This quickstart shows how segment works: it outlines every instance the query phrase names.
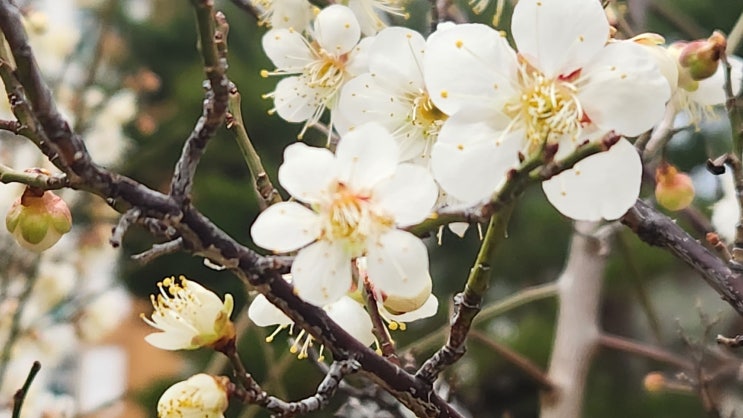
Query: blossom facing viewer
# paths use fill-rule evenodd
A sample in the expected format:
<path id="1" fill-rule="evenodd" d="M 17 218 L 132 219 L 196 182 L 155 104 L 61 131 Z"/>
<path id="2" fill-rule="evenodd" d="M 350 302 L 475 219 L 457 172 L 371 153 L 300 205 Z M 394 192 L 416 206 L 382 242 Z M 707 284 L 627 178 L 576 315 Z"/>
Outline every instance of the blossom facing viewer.
<path id="1" fill-rule="evenodd" d="M 323 9 L 316 17 L 310 39 L 291 28 L 282 28 L 272 29 L 263 36 L 262 43 L 264 51 L 276 67 L 274 71 L 262 70 L 261 75 L 265 77 L 272 75 L 290 75 L 277 84 L 275 91 L 264 96 L 273 98 L 275 107 L 270 112 L 277 112 L 280 117 L 289 122 L 305 122 L 304 126 L 297 137 L 302 137 L 307 128 L 317 122 L 323 114 L 326 108 L 333 110 L 340 89 L 351 77 L 363 71 L 366 66 L 365 57 L 360 39 L 361 31 L 359 24 L 350 8 L 340 5 L 332 5 Z"/>
<path id="2" fill-rule="evenodd" d="M 464 202 L 476 202 L 486 199 L 503 184 L 509 170 L 519 165 L 521 159 L 539 156 L 546 144 L 558 146 L 557 160 L 568 155 L 587 142 L 597 141 L 610 131 L 620 135 L 636 136 L 649 129 L 662 118 L 671 91 L 668 83 L 647 51 L 632 42 L 611 42 L 609 24 L 600 3 L 593 0 L 522 0 L 516 5 L 512 18 L 512 32 L 519 52 L 514 51 L 500 32 L 480 24 L 465 24 L 439 30 L 429 37 L 423 66 L 425 79 L 433 103 L 449 116 L 440 131 L 432 152 L 432 168 L 437 181 L 447 193 Z M 586 159 L 582 167 L 569 170 L 544 183 L 543 188 L 550 202 L 565 215 L 579 220 L 617 219 L 634 203 L 639 193 L 641 174 L 640 156 L 630 151 L 631 144 L 621 139 L 611 150 Z M 619 182 L 631 185 L 617 191 L 612 187 Z"/>
<path id="3" fill-rule="evenodd" d="M 228 391 L 229 379 L 223 376 L 218 377 L 205 374 L 197 374 L 184 381 L 179 382 L 171 386 L 163 393 L 158 402 L 157 409 L 159 418 L 224 418 L 224 412 L 228 406 Z"/>
<path id="4" fill-rule="evenodd" d="M 278 177 L 281 184 L 297 201 L 279 203 L 271 206 L 259 215 L 251 229 L 251 235 L 256 245 L 280 253 L 300 250 L 291 268 L 294 287 L 300 297 L 317 306 L 324 306 L 333 303 L 349 292 L 352 286 L 352 260 L 362 256 L 367 257 L 369 279 L 375 291 L 421 306 L 431 293 L 427 250 L 422 241 L 411 233 L 397 229 L 422 222 L 429 215 L 438 195 L 437 186 L 425 168 L 411 164 L 398 162 L 399 150 L 390 133 L 378 124 L 365 124 L 351 131 L 341 139 L 335 155 L 328 150 L 295 143 L 286 148 Z"/>
<path id="5" fill-rule="evenodd" d="M 202 347 L 211 347 L 218 349 L 234 341 L 235 337 L 234 326 L 230 319 L 233 308 L 233 297 L 226 293 L 224 302 L 214 293 L 195 282 L 180 276 L 167 278 L 157 284 L 161 292 L 156 296 L 151 294 L 151 300 L 155 310 L 149 319 L 142 314 L 142 318 L 146 323 L 161 331 L 146 335 L 145 340 L 153 346 L 166 350 L 190 350 Z"/>

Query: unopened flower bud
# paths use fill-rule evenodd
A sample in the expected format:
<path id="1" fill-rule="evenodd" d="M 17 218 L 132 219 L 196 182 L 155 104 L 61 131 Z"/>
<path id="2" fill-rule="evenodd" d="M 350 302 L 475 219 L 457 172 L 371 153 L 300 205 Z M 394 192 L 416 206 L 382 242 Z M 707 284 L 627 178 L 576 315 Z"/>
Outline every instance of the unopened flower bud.
<path id="1" fill-rule="evenodd" d="M 691 178 L 686 173 L 681 173 L 672 165 L 663 162 L 656 170 L 656 184 L 655 195 L 659 204 L 669 210 L 674 211 L 682 210 L 690 205 L 694 198 L 695 192 Z"/>
<path id="2" fill-rule="evenodd" d="M 41 252 L 51 247 L 66 233 L 71 229 L 72 223 L 70 210 L 64 200 L 50 191 L 45 191 L 29 186 L 19 198 L 12 205 L 6 217 L 6 226 L 8 230 L 22 247 L 35 252 Z"/>
<path id="3" fill-rule="evenodd" d="M 410 295 L 406 296 L 389 294 L 383 294 L 383 306 L 391 313 L 395 315 L 402 314 L 416 310 L 423 306 L 431 294 L 431 286 L 430 284 L 426 287 L 422 288 L 420 292 L 416 295 Z"/>
<path id="4" fill-rule="evenodd" d="M 682 68 L 686 69 L 692 79 L 698 81 L 711 77 L 717 70 L 720 58 L 725 53 L 726 43 L 726 39 L 721 33 L 715 32 L 706 40 L 699 40 L 690 42 L 684 45 L 679 54 L 679 62 Z"/>
<path id="5" fill-rule="evenodd" d="M 224 418 L 223 412 L 228 408 L 228 393 L 230 384 L 229 379 L 223 376 L 213 376 L 206 374 L 197 374 L 184 381 L 178 382 L 166 390 L 158 401 L 157 409 L 159 418 L 201 417 L 206 418 Z"/>
<path id="6" fill-rule="evenodd" d="M 651 372 L 646 375 L 644 379 L 643 384 L 645 390 L 651 393 L 656 393 L 662 391 L 666 386 L 666 379 L 661 373 L 657 372 Z"/>

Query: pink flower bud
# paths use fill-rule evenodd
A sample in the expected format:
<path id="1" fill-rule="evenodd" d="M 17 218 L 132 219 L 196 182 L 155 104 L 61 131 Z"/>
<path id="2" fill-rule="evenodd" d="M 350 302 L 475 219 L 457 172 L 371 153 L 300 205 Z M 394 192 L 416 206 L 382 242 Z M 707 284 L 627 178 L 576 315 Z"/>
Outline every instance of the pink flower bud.
<path id="1" fill-rule="evenodd" d="M 64 200 L 50 191 L 45 191 L 29 186 L 19 198 L 12 205 L 6 217 L 6 226 L 8 230 L 14 237 L 18 244 L 27 249 L 36 252 L 41 252 L 51 247 L 66 233 L 71 229 L 72 221 L 70 210 Z"/>
<path id="2" fill-rule="evenodd" d="M 669 210 L 674 211 L 679 211 L 689 206 L 694 199 L 695 191 L 690 177 L 684 173 L 679 173 L 677 169 L 672 165 L 663 162 L 656 170 L 656 184 L 655 195 L 659 204 Z"/>
<path id="3" fill-rule="evenodd" d="M 721 55 L 725 53 L 726 43 L 726 38 L 720 32 L 715 32 L 707 40 L 698 40 L 690 42 L 684 45 L 679 54 L 679 62 L 682 68 L 686 69 L 693 80 L 702 80 L 711 77 L 717 70 Z"/>

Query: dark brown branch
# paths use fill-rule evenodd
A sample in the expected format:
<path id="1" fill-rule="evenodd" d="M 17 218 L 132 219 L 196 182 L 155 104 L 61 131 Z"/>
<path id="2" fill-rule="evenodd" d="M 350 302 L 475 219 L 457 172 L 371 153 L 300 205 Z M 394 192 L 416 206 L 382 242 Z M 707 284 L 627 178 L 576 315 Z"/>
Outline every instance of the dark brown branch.
<path id="1" fill-rule="evenodd" d="M 220 13 L 214 15 L 213 2 L 208 0 L 191 0 L 196 12 L 199 41 L 206 78 L 204 85 L 206 92 L 201 116 L 191 134 L 185 143 L 180 157 L 176 165 L 172 181 L 170 194 L 179 202 L 188 201 L 196 168 L 210 140 L 215 134 L 218 128 L 224 123 L 228 104 L 228 89 L 229 81 L 226 75 L 226 42 L 228 26 L 224 16 Z M 215 18 L 218 22 L 215 28 Z"/>
<path id="2" fill-rule="evenodd" d="M 0 28 L 5 35 L 18 67 L 17 76 L 38 121 L 38 132 L 49 138 L 36 145 L 70 178 L 70 186 L 103 197 L 108 204 L 121 213 L 133 207 L 140 208 L 143 217 L 155 219 L 172 228 L 183 241 L 184 249 L 190 254 L 207 258 L 230 269 L 234 274 L 263 294 L 293 320 L 296 325 L 306 330 L 332 353 L 336 360 L 355 359 L 361 366 L 360 372 L 391 394 L 416 414 L 423 417 L 461 417 L 459 413 L 432 391 L 431 387 L 380 356 L 356 340 L 331 320 L 322 309 L 304 302 L 295 294 L 291 285 L 281 278 L 281 273 L 286 271 L 286 259 L 277 257 L 263 257 L 235 241 L 189 203 L 181 204 L 169 196 L 153 190 L 129 178 L 107 170 L 93 163 L 80 137 L 74 133 L 58 111 L 48 87 L 43 80 L 24 31 L 19 10 L 8 1 L 0 1 Z"/>
<path id="3" fill-rule="evenodd" d="M 631 229 L 643 241 L 651 245 L 661 247 L 669 251 L 700 273 L 703 279 L 727 302 L 741 315 L 743 315 L 743 282 L 740 271 L 734 271 L 722 260 L 706 248 L 669 218 L 639 199 L 632 208 L 621 218 L 621 222 Z"/>

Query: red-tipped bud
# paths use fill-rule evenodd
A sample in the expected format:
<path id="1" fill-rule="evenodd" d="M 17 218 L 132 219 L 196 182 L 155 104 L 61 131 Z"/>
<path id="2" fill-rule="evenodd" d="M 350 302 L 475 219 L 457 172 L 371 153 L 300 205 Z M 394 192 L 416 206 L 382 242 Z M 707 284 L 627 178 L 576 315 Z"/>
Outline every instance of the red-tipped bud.
<path id="1" fill-rule="evenodd" d="M 691 179 L 687 174 L 679 172 L 674 166 L 667 163 L 662 163 L 656 170 L 656 184 L 655 195 L 659 204 L 669 210 L 674 211 L 682 210 L 690 205 L 694 198 L 695 192 Z"/>
<path id="2" fill-rule="evenodd" d="M 679 63 L 683 69 L 687 70 L 691 79 L 698 81 L 711 77 L 717 70 L 720 58 L 725 52 L 727 42 L 725 37 L 719 32 L 714 32 L 708 39 L 689 42 L 683 46 L 679 53 Z"/>
<path id="3" fill-rule="evenodd" d="M 72 220 L 69 208 L 63 200 L 50 191 L 44 191 L 31 187 L 27 187 L 23 194 L 13 203 L 6 217 L 6 226 L 8 230 L 14 237 L 18 244 L 27 249 L 36 252 L 41 252 L 51 247 L 66 233 L 71 229 Z"/>

